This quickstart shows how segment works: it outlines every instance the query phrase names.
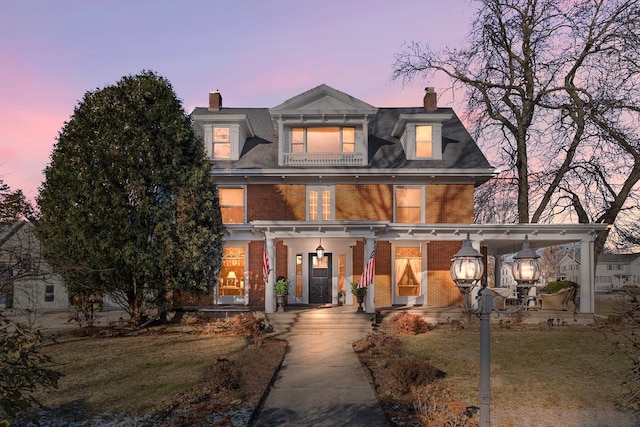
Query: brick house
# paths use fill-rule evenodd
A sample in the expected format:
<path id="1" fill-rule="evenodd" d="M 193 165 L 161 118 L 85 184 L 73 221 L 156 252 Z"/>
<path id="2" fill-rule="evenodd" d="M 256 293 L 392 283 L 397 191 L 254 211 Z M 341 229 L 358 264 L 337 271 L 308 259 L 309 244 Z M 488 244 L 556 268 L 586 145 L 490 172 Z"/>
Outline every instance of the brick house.
<path id="1" fill-rule="evenodd" d="M 443 306 L 460 304 L 460 296 L 449 276 L 451 257 L 459 249 L 465 233 L 471 233 L 478 248 L 486 254 L 491 243 L 473 223 L 474 188 L 494 176 L 495 171 L 451 108 L 438 107 L 434 90 L 428 87 L 423 99 L 417 97 L 415 107 L 375 107 L 323 84 L 293 97 L 272 108 L 223 108 L 221 93 L 209 93 L 209 107 L 196 107 L 191 116 L 197 133 L 201 135 L 212 164 L 211 174 L 218 186 L 225 233 L 225 245 L 220 279 L 210 295 L 197 299 L 181 296 L 182 305 L 238 304 L 274 312 L 273 284 L 278 276 L 285 276 L 291 281 L 288 304 L 354 304 L 349 286 L 359 279 L 370 252 L 376 247 L 376 267 L 374 285 L 369 288 L 365 305 L 368 312 L 390 305 L 422 305 Z M 266 287 L 263 275 L 263 258 L 266 253 L 270 267 Z M 324 247 L 324 256 L 318 258 L 318 246 Z"/>

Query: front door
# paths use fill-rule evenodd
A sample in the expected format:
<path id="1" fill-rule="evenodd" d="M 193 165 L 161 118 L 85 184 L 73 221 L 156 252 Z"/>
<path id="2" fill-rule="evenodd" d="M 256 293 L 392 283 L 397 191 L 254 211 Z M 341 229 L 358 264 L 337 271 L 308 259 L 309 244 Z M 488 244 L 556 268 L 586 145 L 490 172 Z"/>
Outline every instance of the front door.
<path id="1" fill-rule="evenodd" d="M 309 304 L 323 304 L 332 302 L 332 281 L 331 258 L 331 254 L 326 252 L 321 260 L 318 259 L 315 253 L 309 253 L 310 278 L 309 281 Z"/>

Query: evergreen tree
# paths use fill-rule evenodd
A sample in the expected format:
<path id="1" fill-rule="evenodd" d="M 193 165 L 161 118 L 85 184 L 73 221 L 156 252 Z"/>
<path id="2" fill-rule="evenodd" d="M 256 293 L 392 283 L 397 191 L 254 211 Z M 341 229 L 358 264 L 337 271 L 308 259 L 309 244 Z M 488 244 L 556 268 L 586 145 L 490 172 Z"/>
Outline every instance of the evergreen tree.
<path id="1" fill-rule="evenodd" d="M 218 275 L 221 261 L 222 227 L 217 189 L 208 174 L 210 165 L 204 154 L 204 147 L 193 131 L 190 120 L 168 81 L 152 72 L 145 71 L 138 75 L 124 77 L 114 85 L 86 93 L 59 134 L 38 198 L 40 217 L 37 227 L 47 261 L 64 278 L 70 294 L 85 295 L 104 293 L 123 303 L 135 323 L 142 317 L 144 297 L 152 296 L 160 306 L 166 303 L 167 291 L 178 289 L 199 292 L 207 291 Z"/>

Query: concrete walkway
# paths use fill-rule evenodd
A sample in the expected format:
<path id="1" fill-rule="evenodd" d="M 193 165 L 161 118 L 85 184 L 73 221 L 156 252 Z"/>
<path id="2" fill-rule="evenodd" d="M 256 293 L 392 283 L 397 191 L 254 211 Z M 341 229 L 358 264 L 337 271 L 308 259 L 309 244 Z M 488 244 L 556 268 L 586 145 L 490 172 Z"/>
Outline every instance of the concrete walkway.
<path id="1" fill-rule="evenodd" d="M 325 309 L 302 310 L 268 315 L 280 337 L 289 341 L 288 350 L 276 380 L 254 425 L 259 427 L 276 426 L 361 426 L 374 427 L 387 425 L 383 411 L 351 345 L 354 340 L 364 337 L 371 329 L 369 315 L 356 313 L 354 309 L 342 306 Z"/>

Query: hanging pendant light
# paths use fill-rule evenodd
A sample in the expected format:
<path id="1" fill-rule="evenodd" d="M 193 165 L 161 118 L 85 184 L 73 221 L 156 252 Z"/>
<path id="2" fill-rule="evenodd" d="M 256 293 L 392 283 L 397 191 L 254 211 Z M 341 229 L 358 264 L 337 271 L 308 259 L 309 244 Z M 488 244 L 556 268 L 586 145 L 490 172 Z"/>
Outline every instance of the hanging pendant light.
<path id="1" fill-rule="evenodd" d="M 316 249 L 316 255 L 319 261 L 321 261 L 324 255 L 325 251 L 321 244 L 321 237 L 320 239 L 319 245 Z"/>

